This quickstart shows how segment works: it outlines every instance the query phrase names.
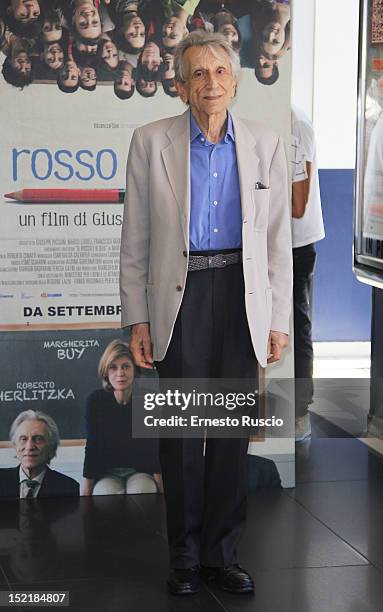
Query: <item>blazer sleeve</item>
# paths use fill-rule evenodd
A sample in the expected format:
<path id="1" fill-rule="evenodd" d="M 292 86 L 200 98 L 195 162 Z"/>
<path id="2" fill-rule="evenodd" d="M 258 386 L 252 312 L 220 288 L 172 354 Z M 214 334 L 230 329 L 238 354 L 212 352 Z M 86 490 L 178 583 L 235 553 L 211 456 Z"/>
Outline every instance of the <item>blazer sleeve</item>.
<path id="1" fill-rule="evenodd" d="M 126 190 L 120 252 L 120 292 L 122 312 L 122 327 L 149 321 L 146 291 L 149 257 L 149 233 L 150 229 L 149 216 L 149 162 L 140 130 L 136 129 L 133 134 L 127 162 L 126 183 Z"/>
<path id="2" fill-rule="evenodd" d="M 292 247 L 291 236 L 291 212 L 289 203 L 288 178 L 286 156 L 282 140 L 280 136 L 270 165 L 270 203 L 267 247 L 268 254 L 269 277 L 272 290 L 272 309 L 271 330 L 289 334 L 289 321 L 290 317 L 293 280 Z"/>

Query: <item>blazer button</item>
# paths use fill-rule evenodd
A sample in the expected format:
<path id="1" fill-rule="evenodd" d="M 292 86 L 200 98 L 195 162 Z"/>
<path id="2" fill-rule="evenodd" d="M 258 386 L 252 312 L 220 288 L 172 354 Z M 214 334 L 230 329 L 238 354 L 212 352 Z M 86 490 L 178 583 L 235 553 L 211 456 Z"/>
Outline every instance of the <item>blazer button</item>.
<path id="1" fill-rule="evenodd" d="M 183 255 L 186 259 L 187 255 L 187 251 L 183 251 Z"/>
<path id="2" fill-rule="evenodd" d="M 182 291 L 182 286 L 181 285 L 177 285 L 176 288 L 176 289 L 178 292 Z"/>

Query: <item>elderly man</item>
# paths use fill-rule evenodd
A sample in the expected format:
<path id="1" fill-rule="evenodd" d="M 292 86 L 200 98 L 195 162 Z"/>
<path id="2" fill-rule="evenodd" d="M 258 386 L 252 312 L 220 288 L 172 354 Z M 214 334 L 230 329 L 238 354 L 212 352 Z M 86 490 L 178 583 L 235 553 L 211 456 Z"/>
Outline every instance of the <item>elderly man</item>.
<path id="1" fill-rule="evenodd" d="M 49 468 L 48 465 L 56 453 L 59 442 L 59 432 L 56 424 L 51 417 L 39 411 L 28 410 L 19 414 L 12 424 L 10 432 L 10 438 L 15 447 L 17 457 L 21 464 L 17 467 L 0 469 L 0 496 L 5 496 L 25 498 L 75 496 L 79 496 L 79 484 L 73 479 Z"/>
<path id="2" fill-rule="evenodd" d="M 127 187 L 121 249 L 121 279 L 122 325 L 131 327 L 131 349 L 138 366 L 152 369 L 154 361 L 161 378 L 232 378 L 257 379 L 258 366 L 279 360 L 287 343 L 292 287 L 292 262 L 286 162 L 282 141 L 273 132 L 251 121 L 237 119 L 226 110 L 236 92 L 239 57 L 223 35 L 195 31 L 183 40 L 177 48 L 175 59 L 175 79 L 181 99 L 190 107 L 184 114 L 159 121 L 135 130 L 132 138 L 127 167 Z M 254 585 L 251 576 L 237 564 L 236 549 L 245 516 L 246 492 L 247 439 L 207 439 L 205 453 L 201 439 L 164 439 L 160 439 L 160 456 L 164 483 L 171 570 L 168 586 L 171 593 L 183 595 L 198 592 L 201 575 L 221 588 L 237 593 L 253 593 Z"/>

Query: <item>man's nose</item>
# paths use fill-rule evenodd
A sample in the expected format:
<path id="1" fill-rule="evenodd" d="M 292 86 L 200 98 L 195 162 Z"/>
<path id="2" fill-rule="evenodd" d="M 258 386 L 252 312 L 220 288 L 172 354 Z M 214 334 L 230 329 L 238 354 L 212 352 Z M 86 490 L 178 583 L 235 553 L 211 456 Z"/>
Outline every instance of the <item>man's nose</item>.
<path id="1" fill-rule="evenodd" d="M 217 83 L 217 79 L 215 73 L 213 72 L 208 72 L 207 75 L 206 79 L 207 83 L 210 87 L 214 87 Z"/>
<path id="2" fill-rule="evenodd" d="M 29 437 L 26 442 L 25 444 L 25 448 L 27 449 L 31 449 L 35 447 L 35 443 L 32 437 Z"/>

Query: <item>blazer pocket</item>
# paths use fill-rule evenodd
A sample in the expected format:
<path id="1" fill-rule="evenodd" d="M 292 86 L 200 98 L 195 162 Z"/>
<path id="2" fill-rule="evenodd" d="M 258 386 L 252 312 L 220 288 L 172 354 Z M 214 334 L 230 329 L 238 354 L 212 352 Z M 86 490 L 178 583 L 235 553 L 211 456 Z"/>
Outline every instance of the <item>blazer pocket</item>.
<path id="1" fill-rule="evenodd" d="M 254 207 L 254 229 L 258 231 L 263 231 L 267 230 L 268 221 L 269 213 L 270 189 L 253 189 L 251 190 Z"/>

